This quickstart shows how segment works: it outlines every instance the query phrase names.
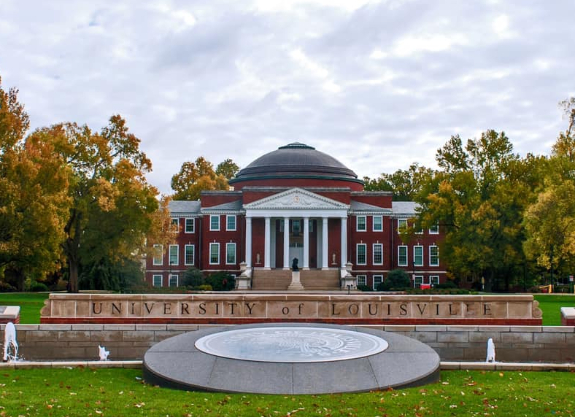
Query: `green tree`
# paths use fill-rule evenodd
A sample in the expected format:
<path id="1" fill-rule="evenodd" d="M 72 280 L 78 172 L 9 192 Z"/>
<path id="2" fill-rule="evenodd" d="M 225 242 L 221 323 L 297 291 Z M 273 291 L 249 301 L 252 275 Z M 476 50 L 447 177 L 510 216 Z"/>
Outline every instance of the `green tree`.
<path id="1" fill-rule="evenodd" d="M 379 284 L 377 290 L 387 291 L 392 290 L 402 289 L 409 288 L 411 283 L 409 276 L 404 270 L 400 269 L 397 269 L 390 271 L 386 279 L 383 283 Z"/>
<path id="2" fill-rule="evenodd" d="M 418 163 L 414 163 L 406 170 L 398 170 L 392 174 L 383 173 L 377 179 L 371 179 L 368 177 L 364 177 L 365 191 L 389 191 L 393 192 L 393 201 L 412 201 L 418 193 L 422 191 L 422 187 L 427 183 L 434 174 L 433 170 L 419 165 Z"/>
<path id="3" fill-rule="evenodd" d="M 228 158 L 219 164 L 216 169 L 216 174 L 225 177 L 228 181 L 235 177 L 240 168 L 237 164 L 235 164 L 232 160 Z"/>
<path id="4" fill-rule="evenodd" d="M 179 172 L 172 177 L 171 186 L 175 192 L 173 196 L 173 200 L 199 200 L 201 191 L 208 190 L 225 190 L 229 189 L 228 180 L 222 173 L 216 173 L 213 168 L 213 164 L 202 157 L 198 157 L 195 162 L 184 162 Z M 225 164 L 219 169 L 226 174 L 230 175 L 230 164 Z"/>
<path id="5" fill-rule="evenodd" d="M 11 280 L 21 292 L 24 288 L 24 282 L 27 277 L 39 280 L 60 268 L 61 253 L 60 244 L 63 238 L 64 219 L 69 205 L 69 200 L 66 191 L 68 183 L 68 172 L 62 161 L 54 152 L 54 147 L 42 141 L 35 134 L 23 139 L 30 123 L 22 105 L 18 101 L 16 88 L 6 92 L 0 86 L 0 267 L 4 272 L 5 278 Z"/>
<path id="6" fill-rule="evenodd" d="M 436 159 L 441 170 L 429 179 L 416 199 L 420 203 L 419 215 L 412 228 L 405 233 L 412 238 L 415 230 L 435 224 L 439 224 L 444 234 L 444 239 L 440 244 L 442 257 L 456 277 L 472 276 L 478 279 L 484 276 L 488 288 L 502 284 L 507 288 L 521 275 L 526 263 L 522 247 L 524 236 L 522 217 L 525 208 L 534 199 L 533 186 L 538 180 L 535 173 L 530 172 L 530 168 L 539 162 L 533 158 L 524 160 L 512 152 L 512 145 L 504 133 L 488 130 L 477 139 L 468 140 L 465 146 L 459 136 L 453 136 L 437 153 Z"/>

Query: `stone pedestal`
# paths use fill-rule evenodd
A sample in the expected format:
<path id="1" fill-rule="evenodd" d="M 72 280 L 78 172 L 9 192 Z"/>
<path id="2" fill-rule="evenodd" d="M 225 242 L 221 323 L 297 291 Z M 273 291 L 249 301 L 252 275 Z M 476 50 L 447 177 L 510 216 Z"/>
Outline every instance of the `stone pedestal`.
<path id="1" fill-rule="evenodd" d="M 288 287 L 288 291 L 300 290 L 304 290 L 304 288 L 300 280 L 300 272 L 299 270 L 295 271 L 292 270 L 292 280 L 289 286 Z"/>
<path id="2" fill-rule="evenodd" d="M 353 264 L 347 263 L 344 268 L 341 268 L 340 278 L 341 288 L 344 289 L 353 289 L 353 290 L 357 289 L 357 278 L 352 275 L 351 272 Z"/>
<path id="3" fill-rule="evenodd" d="M 246 262 L 242 262 L 240 265 L 240 269 L 241 273 L 236 279 L 236 290 L 251 290 L 252 272 L 252 268 L 247 266 Z"/>
<path id="4" fill-rule="evenodd" d="M 6 324 L 10 322 L 15 324 L 19 324 L 20 320 L 20 306 L 0 306 L 0 324 Z"/>
<path id="5" fill-rule="evenodd" d="M 561 310 L 561 322 L 562 326 L 575 326 L 575 308 L 571 307 L 562 307 Z"/>

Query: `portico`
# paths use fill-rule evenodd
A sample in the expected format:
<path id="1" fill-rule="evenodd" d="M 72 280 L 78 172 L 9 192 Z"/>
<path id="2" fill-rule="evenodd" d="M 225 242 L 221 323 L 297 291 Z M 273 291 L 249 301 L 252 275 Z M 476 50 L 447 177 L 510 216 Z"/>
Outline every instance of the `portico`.
<path id="1" fill-rule="evenodd" d="M 343 267 L 347 262 L 347 219 L 349 206 L 342 203 L 299 188 L 295 188 L 254 202 L 244 206 L 246 219 L 245 250 L 246 257 L 245 261 L 248 268 L 259 265 L 254 265 L 253 242 L 253 221 L 264 218 L 264 241 L 263 268 L 268 270 L 274 268 L 290 269 L 293 258 L 298 258 L 300 268 L 305 269 L 315 268 L 326 269 L 333 267 Z M 332 247 L 332 254 L 339 253 L 339 259 L 332 259 L 330 264 L 330 219 L 338 223 L 340 236 L 336 247 Z"/>

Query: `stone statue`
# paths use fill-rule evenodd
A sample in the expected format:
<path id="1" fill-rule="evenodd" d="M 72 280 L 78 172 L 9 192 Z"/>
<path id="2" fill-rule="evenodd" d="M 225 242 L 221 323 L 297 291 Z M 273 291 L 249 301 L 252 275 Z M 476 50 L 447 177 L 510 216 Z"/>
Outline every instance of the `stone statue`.
<path id="1" fill-rule="evenodd" d="M 298 264 L 298 258 L 294 258 L 292 262 L 292 270 L 295 271 L 299 271 Z"/>

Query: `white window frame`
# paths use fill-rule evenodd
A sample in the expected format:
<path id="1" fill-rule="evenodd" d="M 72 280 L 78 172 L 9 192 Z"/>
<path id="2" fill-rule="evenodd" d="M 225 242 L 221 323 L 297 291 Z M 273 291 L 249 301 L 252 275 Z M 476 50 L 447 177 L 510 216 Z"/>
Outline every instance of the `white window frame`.
<path id="1" fill-rule="evenodd" d="M 152 286 L 155 287 L 162 287 L 163 285 L 163 277 L 162 275 L 154 274 L 152 277 Z M 156 285 L 156 279 L 159 279 L 159 285 Z"/>
<path id="2" fill-rule="evenodd" d="M 220 244 L 215 242 L 211 242 L 209 245 L 209 264 L 212 265 L 219 265 L 220 263 Z M 212 251 L 212 247 L 217 247 L 217 260 L 215 263 L 212 259 L 212 255 L 213 253 Z"/>
<path id="3" fill-rule="evenodd" d="M 193 218 L 185 218 L 185 225 L 184 232 L 188 234 L 196 233 L 195 232 L 195 219 Z M 188 226 L 191 225 L 191 230 L 192 231 L 188 230 Z"/>
<path id="4" fill-rule="evenodd" d="M 398 234 L 401 233 L 402 229 L 407 229 L 408 225 L 407 219 L 397 219 L 397 230 Z"/>
<path id="5" fill-rule="evenodd" d="M 184 264 L 187 265 L 194 265 L 195 263 L 195 245 L 193 244 L 187 244 L 185 245 L 184 260 Z M 192 254 L 192 259 L 191 263 L 189 262 L 188 261 L 188 248 L 191 248 Z"/>
<path id="6" fill-rule="evenodd" d="M 178 266 L 179 264 L 179 245 L 175 244 L 177 245 L 169 245 L 168 258 L 169 262 L 169 266 Z M 172 261 L 172 251 L 175 247 L 175 262 Z"/>
<path id="7" fill-rule="evenodd" d="M 367 216 L 363 215 L 359 215 L 361 216 L 356 216 L 356 231 L 361 232 L 366 232 L 367 230 Z M 360 229 L 360 219 L 363 219 L 363 229 Z"/>
<path id="8" fill-rule="evenodd" d="M 439 266 L 439 250 L 437 245 L 430 245 L 429 248 L 429 266 Z M 436 263 L 432 262 L 433 260 L 432 249 L 435 248 L 436 252 L 435 258 L 436 256 Z"/>
<path id="9" fill-rule="evenodd" d="M 163 265 L 164 261 L 163 257 L 164 259 L 163 245 L 159 244 L 154 244 L 154 249 L 153 253 L 152 264 L 156 266 L 161 265 Z M 159 257 L 156 257 L 155 254 L 158 250 L 158 248 L 160 253 Z M 160 259 L 159 263 L 158 259 Z"/>
<path id="10" fill-rule="evenodd" d="M 175 233 L 179 231 L 179 218 L 171 218 L 171 223 L 170 223 L 173 228 L 174 224 L 176 227 Z"/>
<path id="11" fill-rule="evenodd" d="M 220 215 L 210 215 L 210 231 L 220 231 Z M 217 227 L 216 229 L 216 225 L 214 225 L 214 219 L 217 219 Z"/>
<path id="12" fill-rule="evenodd" d="M 400 245 L 398 246 L 398 250 L 397 265 L 400 266 L 405 266 L 403 267 L 409 266 L 409 255 L 408 246 L 406 245 Z M 401 249 L 404 249 L 405 251 L 405 263 L 401 263 L 400 258 L 401 260 Z"/>
<path id="13" fill-rule="evenodd" d="M 372 286 L 374 290 L 376 290 L 379 283 L 383 283 L 383 275 L 373 275 L 373 279 Z M 378 281 L 376 284 L 376 279 L 378 279 Z"/>
<path id="14" fill-rule="evenodd" d="M 362 285 L 367 286 L 367 275 L 365 275 L 361 274 L 363 275 L 358 275 L 356 276 L 357 280 L 357 284 L 358 286 Z"/>
<path id="15" fill-rule="evenodd" d="M 414 245 L 413 248 L 413 260 L 414 266 L 420 266 L 418 267 L 424 266 L 424 250 L 422 245 Z M 417 255 L 416 257 L 416 252 L 419 248 L 421 251 L 421 263 L 416 263 Z"/>
<path id="16" fill-rule="evenodd" d="M 231 243 L 226 243 L 226 265 L 234 265 L 238 262 L 235 261 L 237 260 L 236 243 L 230 242 Z M 229 262 L 228 258 L 230 253 L 229 250 L 231 249 L 229 248 L 233 248 L 233 262 Z"/>
<path id="17" fill-rule="evenodd" d="M 226 215 L 226 231 L 236 231 L 237 229 L 237 219 L 236 215 Z M 230 227 L 230 220 L 232 220 L 233 218 L 233 228 Z"/>
<path id="18" fill-rule="evenodd" d="M 372 246 L 372 252 L 373 250 L 372 256 L 373 260 L 372 258 L 373 265 L 383 265 L 383 257 L 384 259 L 383 250 L 383 244 L 381 243 L 374 243 Z M 376 261 L 376 256 L 377 250 L 376 252 L 376 247 L 380 247 L 381 248 L 380 253 L 381 258 L 379 262 Z"/>
<path id="19" fill-rule="evenodd" d="M 437 223 L 429 229 L 429 234 L 439 234 L 439 223 Z"/>
<path id="20" fill-rule="evenodd" d="M 434 286 L 439 284 L 439 275 L 430 275 L 429 278 L 431 286 L 434 287 Z"/>
<path id="21" fill-rule="evenodd" d="M 420 288 L 422 283 L 423 285 L 424 283 L 424 276 L 422 275 L 414 275 L 413 284 L 414 288 Z"/>
<path id="22" fill-rule="evenodd" d="M 168 283 L 168 287 L 178 287 L 179 285 L 179 275 L 177 274 L 170 274 L 169 277 Z M 172 285 L 172 281 L 175 277 L 175 282 L 176 286 Z"/>
<path id="23" fill-rule="evenodd" d="M 375 232 L 383 232 L 383 216 L 378 215 L 374 215 L 372 218 L 373 221 L 372 226 L 372 231 Z M 379 219 L 380 223 L 380 228 L 378 229 L 376 229 L 376 219 Z"/>
<path id="24" fill-rule="evenodd" d="M 363 243 L 360 243 L 356 244 L 356 265 L 367 265 L 367 244 Z M 360 255 L 360 251 L 359 248 L 362 247 L 364 248 L 364 261 L 362 262 L 361 263 L 359 259 Z"/>

